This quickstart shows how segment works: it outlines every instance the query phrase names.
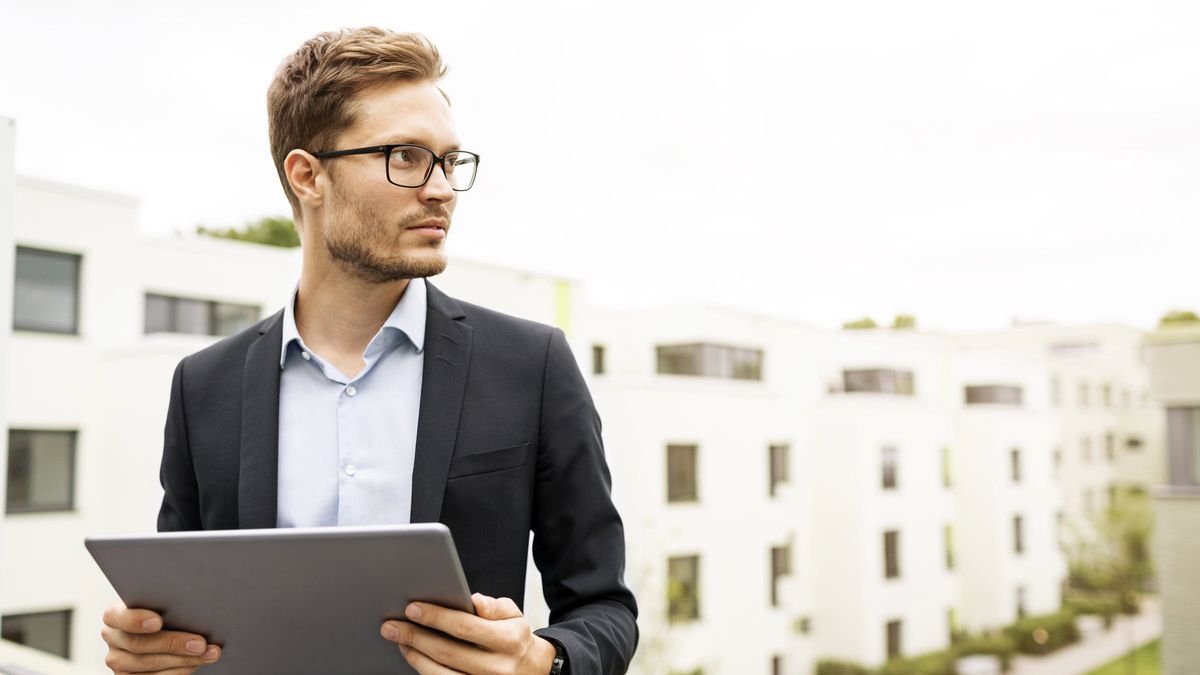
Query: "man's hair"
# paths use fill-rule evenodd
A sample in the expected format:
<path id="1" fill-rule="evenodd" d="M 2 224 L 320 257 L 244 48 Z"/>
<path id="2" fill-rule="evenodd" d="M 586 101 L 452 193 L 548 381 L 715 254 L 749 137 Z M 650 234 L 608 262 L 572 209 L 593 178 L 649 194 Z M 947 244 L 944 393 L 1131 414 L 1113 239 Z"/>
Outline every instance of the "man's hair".
<path id="1" fill-rule="evenodd" d="M 267 93 L 269 135 L 272 157 L 286 195 L 294 210 L 298 211 L 298 200 L 288 182 L 283 163 L 290 151 L 300 148 L 312 152 L 329 150 L 340 133 L 355 122 L 357 112 L 352 101 L 354 96 L 371 87 L 396 81 L 437 81 L 445 75 L 446 69 L 435 46 L 421 34 L 399 33 L 373 27 L 319 33 L 304 43 L 280 65 Z"/>

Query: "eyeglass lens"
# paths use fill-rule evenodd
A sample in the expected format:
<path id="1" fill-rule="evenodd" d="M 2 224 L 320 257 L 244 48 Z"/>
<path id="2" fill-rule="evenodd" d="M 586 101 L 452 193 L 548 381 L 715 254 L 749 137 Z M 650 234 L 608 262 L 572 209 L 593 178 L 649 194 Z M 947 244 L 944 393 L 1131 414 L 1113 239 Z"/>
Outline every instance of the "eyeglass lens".
<path id="1" fill-rule="evenodd" d="M 434 156 L 431 151 L 420 147 L 397 147 L 392 149 L 388 161 L 388 180 L 394 184 L 404 187 L 417 187 L 423 184 L 430 175 Z M 443 164 L 446 178 L 452 188 L 456 190 L 465 190 L 472 186 L 477 166 L 476 159 L 472 154 L 452 151 L 446 154 Z"/>

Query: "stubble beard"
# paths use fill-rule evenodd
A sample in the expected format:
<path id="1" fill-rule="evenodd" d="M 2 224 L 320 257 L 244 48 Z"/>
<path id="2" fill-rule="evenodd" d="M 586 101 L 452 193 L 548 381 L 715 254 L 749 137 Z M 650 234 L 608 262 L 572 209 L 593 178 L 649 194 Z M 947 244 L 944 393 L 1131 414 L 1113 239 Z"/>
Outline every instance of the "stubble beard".
<path id="1" fill-rule="evenodd" d="M 402 236 L 408 227 L 430 218 L 442 218 L 448 224 L 451 218 L 444 208 L 431 207 L 404 217 L 394 224 L 387 224 L 385 218 L 376 210 L 341 200 L 346 208 L 342 211 L 343 217 L 326 225 L 323 235 L 325 246 L 333 260 L 353 276 L 369 283 L 382 284 L 401 280 L 434 276 L 443 272 L 447 265 L 447 260 L 442 248 L 442 239 L 416 245 L 415 249 L 390 256 L 383 256 L 378 253 L 377 243 Z"/>

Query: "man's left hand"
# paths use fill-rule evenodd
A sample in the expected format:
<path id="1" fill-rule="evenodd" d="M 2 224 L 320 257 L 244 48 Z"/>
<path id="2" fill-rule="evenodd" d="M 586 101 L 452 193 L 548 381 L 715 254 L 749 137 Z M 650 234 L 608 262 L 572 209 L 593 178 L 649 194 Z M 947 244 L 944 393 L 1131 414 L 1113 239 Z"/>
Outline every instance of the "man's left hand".
<path id="1" fill-rule="evenodd" d="M 555 646 L 533 633 L 529 624 L 516 604 L 509 598 L 493 598 L 477 593 L 472 596 L 476 615 L 422 602 L 411 603 L 406 610 L 408 621 L 388 620 L 381 626 L 381 634 L 384 638 L 397 643 L 406 660 L 422 675 L 443 675 L 448 673 L 534 675 L 545 675 L 549 673 L 556 655 Z"/>

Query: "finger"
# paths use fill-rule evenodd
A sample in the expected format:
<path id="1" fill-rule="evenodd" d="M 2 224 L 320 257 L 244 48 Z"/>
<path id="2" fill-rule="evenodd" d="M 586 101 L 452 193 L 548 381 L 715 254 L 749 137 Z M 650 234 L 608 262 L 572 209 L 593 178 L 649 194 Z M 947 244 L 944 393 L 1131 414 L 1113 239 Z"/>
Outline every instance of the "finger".
<path id="1" fill-rule="evenodd" d="M 457 671 L 438 663 L 418 650 L 413 648 L 401 645 L 400 651 L 408 663 L 421 675 L 463 675 L 461 671 Z"/>
<path id="2" fill-rule="evenodd" d="M 110 648 L 105 660 L 105 665 L 115 672 L 141 673 L 146 672 L 157 672 L 175 669 L 185 669 L 213 663 L 216 659 L 206 659 L 202 657 L 167 654 L 136 654 L 116 648 Z"/>
<path id="3" fill-rule="evenodd" d="M 442 666 L 456 670 L 471 673 L 494 672 L 498 670 L 494 661 L 501 657 L 471 644 L 449 637 L 444 634 L 409 623 L 400 633 L 399 646 L 414 649 Z"/>
<path id="4" fill-rule="evenodd" d="M 485 617 L 494 620 L 504 620 L 518 618 L 522 618 L 523 614 L 521 610 L 512 599 L 505 597 L 491 599 L 490 615 Z"/>
<path id="5" fill-rule="evenodd" d="M 163 625 L 161 617 L 151 610 L 126 608 L 123 604 L 117 604 L 107 608 L 103 615 L 103 624 L 119 630 L 132 633 L 152 633 L 161 630 Z"/>
<path id="6" fill-rule="evenodd" d="M 414 602 L 407 606 L 405 615 L 412 622 L 435 629 L 454 637 L 475 644 L 482 644 L 487 635 L 487 624 L 492 622 L 469 613 L 422 602 Z"/>
<path id="7" fill-rule="evenodd" d="M 210 645 L 204 637 L 196 634 L 174 631 L 162 631 L 151 634 L 129 633 L 105 627 L 101 632 L 102 638 L 111 646 L 136 654 L 171 654 L 187 656 L 208 656 L 208 650 L 217 650 L 217 645 Z"/>

